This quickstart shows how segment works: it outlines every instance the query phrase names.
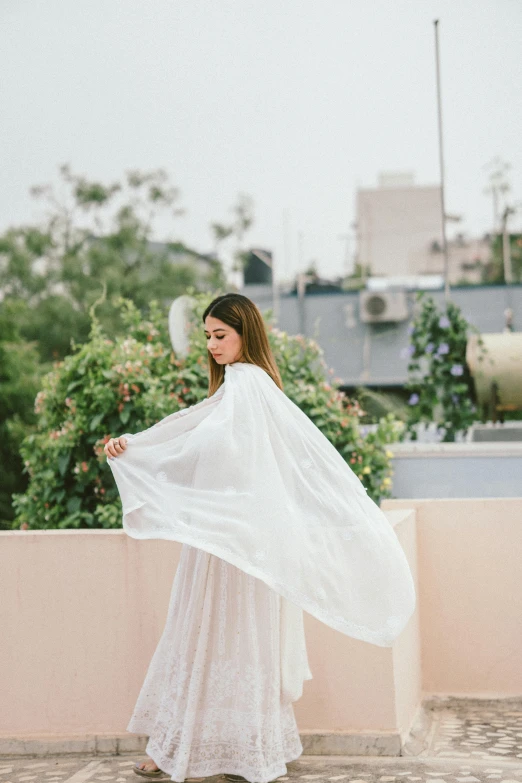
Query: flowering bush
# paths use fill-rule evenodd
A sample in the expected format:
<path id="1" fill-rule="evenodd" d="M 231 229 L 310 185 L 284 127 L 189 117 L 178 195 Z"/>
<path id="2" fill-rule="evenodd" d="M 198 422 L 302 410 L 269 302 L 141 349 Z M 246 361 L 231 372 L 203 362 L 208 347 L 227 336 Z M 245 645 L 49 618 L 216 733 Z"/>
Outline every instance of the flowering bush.
<path id="1" fill-rule="evenodd" d="M 444 310 L 439 310 L 433 298 L 421 291 L 416 294 L 421 307 L 409 327 L 410 343 L 402 355 L 411 357 L 408 367 L 409 378 L 405 386 L 411 393 L 408 400 L 409 410 L 407 429 L 414 441 L 417 437 L 415 425 L 421 422 L 437 422 L 445 442 L 454 441 L 457 432 L 465 433 L 478 416 L 474 396 L 474 387 L 471 375 L 465 361 L 468 333 L 472 331 L 478 334 L 478 329 L 467 321 L 462 315 L 459 307 L 452 302 L 447 303 Z M 481 349 L 479 360 L 483 361 L 484 344 L 480 336 L 477 341 Z"/>
<path id="2" fill-rule="evenodd" d="M 118 434 L 141 431 L 176 410 L 194 404 L 208 395 L 206 344 L 200 316 L 211 298 L 208 294 L 197 294 L 191 289 L 196 303 L 192 317 L 198 328 L 192 329 L 189 354 L 183 358 L 176 356 L 172 350 L 167 329 L 167 314 L 153 301 L 145 320 L 130 300 L 119 299 L 120 315 L 126 328 L 126 336 L 108 339 L 91 310 L 92 322 L 89 340 L 62 361 L 55 362 L 35 400 L 36 429 L 23 440 L 21 452 L 29 482 L 27 492 L 12 496 L 16 515 L 12 527 L 31 528 L 80 528 L 101 527 L 116 528 L 121 526 L 121 507 L 118 493 L 103 450 L 105 443 Z M 377 430 L 364 437 L 358 423 L 363 412 L 357 402 L 349 400 L 327 380 L 328 371 L 317 342 L 299 336 L 291 337 L 267 323 L 268 335 L 283 377 L 285 392 L 311 418 L 347 461 L 376 501 L 391 493 L 390 453 L 384 445 L 398 439 L 401 424 L 390 414 L 380 420 Z"/>
<path id="3" fill-rule="evenodd" d="M 377 426 L 371 431 L 359 423 L 365 414 L 358 401 L 337 390 L 331 381 L 338 383 L 339 379 L 327 379 L 334 374 L 323 359 L 323 351 L 316 341 L 299 335 L 291 336 L 269 325 L 269 339 L 281 372 L 285 394 L 302 409 L 337 449 L 363 483 L 369 494 L 376 502 L 391 495 L 392 475 L 390 460 L 393 456 L 391 451 L 385 448 L 387 444 L 400 440 L 405 429 L 404 423 L 390 413 L 379 418 Z"/>

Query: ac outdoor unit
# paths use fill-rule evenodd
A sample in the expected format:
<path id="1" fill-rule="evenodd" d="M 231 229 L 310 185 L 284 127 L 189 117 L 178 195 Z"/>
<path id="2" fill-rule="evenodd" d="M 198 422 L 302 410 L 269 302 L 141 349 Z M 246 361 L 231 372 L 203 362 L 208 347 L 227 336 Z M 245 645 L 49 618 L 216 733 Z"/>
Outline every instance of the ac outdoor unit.
<path id="1" fill-rule="evenodd" d="M 397 322 L 405 320 L 409 317 L 408 312 L 406 294 L 405 290 L 374 292 L 376 291 L 361 290 L 359 293 L 359 306 L 360 320 L 367 323 L 384 322 Z"/>

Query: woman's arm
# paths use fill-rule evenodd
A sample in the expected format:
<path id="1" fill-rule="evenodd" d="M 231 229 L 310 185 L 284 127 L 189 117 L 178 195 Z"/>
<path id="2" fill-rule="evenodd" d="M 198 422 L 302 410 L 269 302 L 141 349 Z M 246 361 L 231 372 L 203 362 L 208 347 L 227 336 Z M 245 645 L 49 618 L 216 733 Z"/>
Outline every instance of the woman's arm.
<path id="1" fill-rule="evenodd" d="M 105 444 L 104 451 L 107 457 L 111 459 L 123 453 L 127 446 L 128 440 L 133 440 L 140 435 L 171 422 L 176 419 L 215 405 L 220 401 L 224 393 L 225 384 L 223 383 L 214 394 L 192 405 L 174 412 L 165 417 L 150 427 L 133 434 L 126 433 L 116 438 L 112 438 Z"/>

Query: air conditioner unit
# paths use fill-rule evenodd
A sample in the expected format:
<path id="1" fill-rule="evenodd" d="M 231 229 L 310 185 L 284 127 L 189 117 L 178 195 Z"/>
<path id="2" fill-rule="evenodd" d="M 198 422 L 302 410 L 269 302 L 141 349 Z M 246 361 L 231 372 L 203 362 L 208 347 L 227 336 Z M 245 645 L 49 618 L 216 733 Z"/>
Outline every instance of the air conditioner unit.
<path id="1" fill-rule="evenodd" d="M 397 322 L 406 320 L 409 316 L 407 304 L 406 291 L 402 290 L 394 291 L 383 291 L 379 292 L 364 290 L 359 291 L 359 308 L 360 320 L 367 323 L 386 322 Z"/>

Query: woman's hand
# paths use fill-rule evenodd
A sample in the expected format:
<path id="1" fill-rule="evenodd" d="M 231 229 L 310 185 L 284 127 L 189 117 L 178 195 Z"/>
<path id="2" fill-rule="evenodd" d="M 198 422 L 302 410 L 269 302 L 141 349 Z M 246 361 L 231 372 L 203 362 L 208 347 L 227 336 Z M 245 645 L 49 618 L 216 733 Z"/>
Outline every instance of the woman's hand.
<path id="1" fill-rule="evenodd" d="M 110 459 L 115 457 L 122 453 L 126 449 L 127 445 L 127 441 L 123 436 L 118 438 L 112 438 L 106 443 L 104 447 L 104 451 L 108 458 Z"/>

